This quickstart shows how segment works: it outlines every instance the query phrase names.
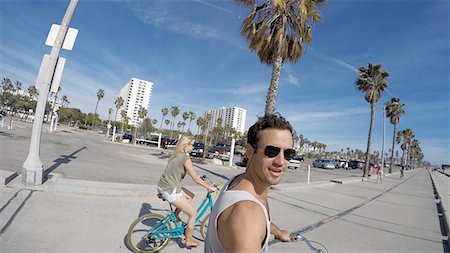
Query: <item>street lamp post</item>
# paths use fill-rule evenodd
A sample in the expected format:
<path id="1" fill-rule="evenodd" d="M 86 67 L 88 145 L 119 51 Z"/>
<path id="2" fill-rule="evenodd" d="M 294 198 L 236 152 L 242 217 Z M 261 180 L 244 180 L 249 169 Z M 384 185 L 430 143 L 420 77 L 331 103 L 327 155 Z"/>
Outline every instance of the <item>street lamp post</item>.
<path id="1" fill-rule="evenodd" d="M 41 87 L 38 101 L 36 107 L 36 111 L 32 131 L 28 156 L 22 166 L 22 182 L 26 185 L 39 185 L 43 183 L 43 164 L 40 158 L 40 139 L 41 135 L 46 103 L 49 90 L 57 64 L 59 53 L 63 46 L 64 40 L 69 29 L 69 24 L 77 4 L 79 0 L 71 0 L 62 21 L 49 57 L 48 64 L 44 67 L 47 71 L 41 83 L 37 84 Z"/>

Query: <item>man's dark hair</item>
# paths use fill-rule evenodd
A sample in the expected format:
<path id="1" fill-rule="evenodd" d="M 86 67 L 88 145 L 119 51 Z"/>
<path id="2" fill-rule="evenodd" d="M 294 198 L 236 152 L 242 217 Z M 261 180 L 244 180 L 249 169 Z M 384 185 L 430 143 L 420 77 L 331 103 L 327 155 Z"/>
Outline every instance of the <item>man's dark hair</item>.
<path id="1" fill-rule="evenodd" d="M 250 145 L 255 146 L 258 142 L 260 138 L 260 132 L 265 129 L 270 128 L 274 128 L 282 130 L 289 130 L 292 135 L 293 129 L 290 123 L 283 117 L 278 113 L 274 113 L 276 114 L 271 114 L 263 116 L 264 117 L 259 117 L 257 122 L 249 128 L 247 136 L 247 141 Z"/>

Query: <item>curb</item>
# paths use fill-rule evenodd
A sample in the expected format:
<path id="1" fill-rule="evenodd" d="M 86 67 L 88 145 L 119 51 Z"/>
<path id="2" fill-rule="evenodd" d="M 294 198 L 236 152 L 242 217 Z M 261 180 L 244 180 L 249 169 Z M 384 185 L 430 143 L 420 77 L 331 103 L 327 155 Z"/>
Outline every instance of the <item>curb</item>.
<path id="1" fill-rule="evenodd" d="M 18 176 L 18 173 L 16 172 L 1 170 L 0 171 L 0 185 L 4 186 L 11 182 L 14 179 Z"/>

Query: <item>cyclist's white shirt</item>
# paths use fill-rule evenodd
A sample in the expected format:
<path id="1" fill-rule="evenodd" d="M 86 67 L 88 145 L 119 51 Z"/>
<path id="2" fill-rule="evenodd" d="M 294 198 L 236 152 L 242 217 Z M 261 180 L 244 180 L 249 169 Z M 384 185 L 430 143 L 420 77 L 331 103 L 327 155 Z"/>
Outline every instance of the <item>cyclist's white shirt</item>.
<path id="1" fill-rule="evenodd" d="M 249 200 L 258 203 L 261 207 L 264 213 L 266 220 L 266 236 L 261 252 L 266 253 L 267 251 L 270 234 L 270 221 L 268 213 L 264 205 L 258 200 L 254 196 L 247 192 L 242 190 L 228 190 L 229 185 L 237 176 L 233 178 L 223 187 L 211 213 L 211 216 L 208 225 L 208 230 L 205 242 L 205 253 L 223 253 L 227 252 L 223 247 L 218 237 L 217 230 L 217 222 L 218 218 L 223 211 L 237 202 L 245 200 Z"/>

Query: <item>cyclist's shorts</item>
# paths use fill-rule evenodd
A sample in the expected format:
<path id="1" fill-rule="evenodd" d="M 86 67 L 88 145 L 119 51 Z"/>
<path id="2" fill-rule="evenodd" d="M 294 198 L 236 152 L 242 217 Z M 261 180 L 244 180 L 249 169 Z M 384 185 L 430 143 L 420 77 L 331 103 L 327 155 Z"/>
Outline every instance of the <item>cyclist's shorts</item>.
<path id="1" fill-rule="evenodd" d="M 158 193 L 162 195 L 164 199 L 168 201 L 170 203 L 179 199 L 182 197 L 182 192 L 178 193 L 176 193 L 176 187 L 171 194 L 164 190 L 158 186 L 157 189 Z"/>

